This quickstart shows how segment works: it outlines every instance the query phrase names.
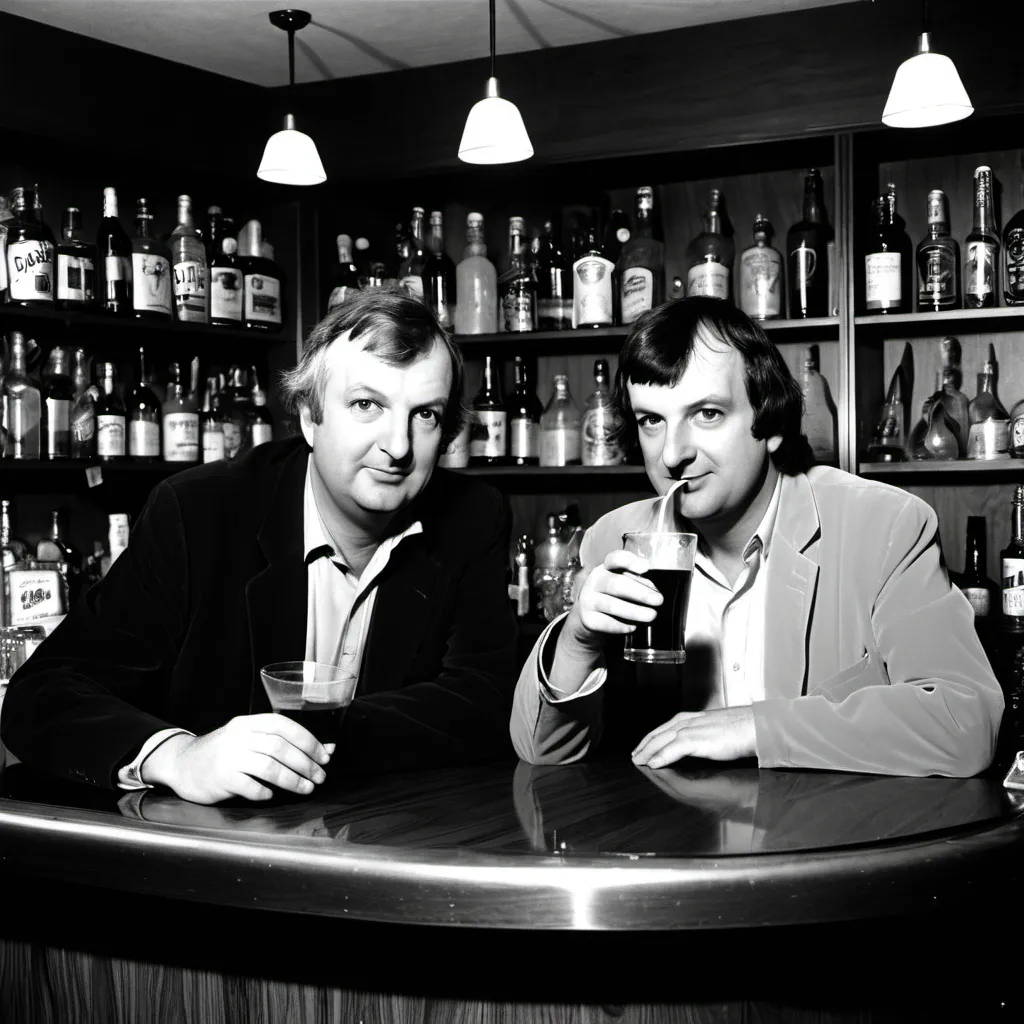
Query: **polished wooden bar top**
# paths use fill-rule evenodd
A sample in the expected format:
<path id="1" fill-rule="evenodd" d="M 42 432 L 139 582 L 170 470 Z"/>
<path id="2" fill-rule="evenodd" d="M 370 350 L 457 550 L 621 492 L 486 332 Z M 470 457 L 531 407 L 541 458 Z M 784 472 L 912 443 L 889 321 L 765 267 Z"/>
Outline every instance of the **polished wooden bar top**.
<path id="1" fill-rule="evenodd" d="M 1003 788 L 999 777 L 914 779 L 691 762 L 657 772 L 620 761 L 555 767 L 503 764 L 427 772 L 346 778 L 306 799 L 200 806 L 157 790 L 117 793 L 46 781 L 20 764 L 3 772 L 0 802 L 0 854 L 6 867 L 36 878 L 57 878 L 153 895 L 384 922 L 560 929 L 691 929 L 838 921 L 934 909 L 980 898 L 986 886 L 1003 885 L 1024 852 L 1024 798 Z"/>

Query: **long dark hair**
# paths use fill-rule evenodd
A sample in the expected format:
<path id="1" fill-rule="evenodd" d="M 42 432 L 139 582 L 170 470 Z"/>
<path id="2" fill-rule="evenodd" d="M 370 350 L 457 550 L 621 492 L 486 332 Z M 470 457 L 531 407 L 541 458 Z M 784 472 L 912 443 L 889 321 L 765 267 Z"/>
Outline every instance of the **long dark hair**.
<path id="1" fill-rule="evenodd" d="M 696 296 L 669 301 L 643 314 L 634 325 L 623 346 L 616 376 L 614 400 L 623 418 L 620 439 L 630 452 L 638 447 L 637 429 L 626 383 L 672 386 L 680 380 L 693 354 L 698 333 L 705 332 L 728 343 L 743 355 L 747 396 L 754 413 L 752 436 L 759 440 L 781 435 L 782 442 L 772 457 L 779 472 L 797 474 L 813 463 L 812 451 L 801 430 L 804 395 L 779 352 L 760 327 L 730 303 L 716 298 Z"/>

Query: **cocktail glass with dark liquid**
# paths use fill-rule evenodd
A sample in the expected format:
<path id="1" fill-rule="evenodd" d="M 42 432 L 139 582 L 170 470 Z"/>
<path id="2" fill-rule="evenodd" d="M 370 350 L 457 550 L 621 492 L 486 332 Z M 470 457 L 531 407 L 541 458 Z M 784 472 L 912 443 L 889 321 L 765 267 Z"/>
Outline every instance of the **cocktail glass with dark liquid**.
<path id="1" fill-rule="evenodd" d="M 681 664 L 685 662 L 684 630 L 697 542 L 697 534 L 668 532 L 630 532 L 623 535 L 624 550 L 640 555 L 649 561 L 650 567 L 644 577 L 656 586 L 665 600 L 656 610 L 656 617 L 651 623 L 638 623 L 634 631 L 624 637 L 624 660 L 649 664 Z"/>
<path id="2" fill-rule="evenodd" d="M 261 669 L 261 678 L 273 711 L 285 715 L 310 731 L 321 743 L 334 742 L 347 709 L 352 701 L 357 680 L 355 675 L 337 666 L 311 661 L 293 661 L 270 664 Z"/>

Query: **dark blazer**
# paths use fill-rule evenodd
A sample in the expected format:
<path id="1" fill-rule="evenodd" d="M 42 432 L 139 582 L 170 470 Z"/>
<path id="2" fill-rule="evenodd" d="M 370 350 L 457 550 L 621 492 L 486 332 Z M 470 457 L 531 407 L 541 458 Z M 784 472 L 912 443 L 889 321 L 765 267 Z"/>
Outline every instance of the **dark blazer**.
<path id="1" fill-rule="evenodd" d="M 184 471 L 156 486 L 133 530 L 127 550 L 10 681 L 0 724 L 2 740 L 21 761 L 62 776 L 108 787 L 116 787 L 116 773 L 155 731 L 177 725 L 202 735 L 238 715 L 270 711 L 258 670 L 268 663 L 305 656 L 307 588 L 303 546 L 303 490 L 309 450 L 301 437 L 258 447 L 237 462 L 220 462 Z M 348 769 L 385 770 L 495 759 L 512 754 L 507 728 L 516 673 L 516 627 L 506 593 L 511 517 L 503 495 L 482 483 L 438 469 L 410 511 L 422 520 L 424 532 L 401 541 L 381 575 L 357 693 L 341 727 L 332 764 Z"/>

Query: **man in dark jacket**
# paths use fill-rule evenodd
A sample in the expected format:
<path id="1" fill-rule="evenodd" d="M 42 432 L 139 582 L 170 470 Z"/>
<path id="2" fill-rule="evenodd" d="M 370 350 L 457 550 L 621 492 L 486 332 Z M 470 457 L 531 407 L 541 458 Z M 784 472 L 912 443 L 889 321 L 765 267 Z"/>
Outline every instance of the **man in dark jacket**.
<path id="1" fill-rule="evenodd" d="M 178 474 L 155 487 L 120 559 L 11 680 L 0 724 L 3 742 L 23 761 L 64 777 L 123 790 L 162 783 L 185 799 L 208 804 L 233 796 L 265 800 L 275 787 L 304 794 L 324 780 L 328 759 L 333 774 L 350 769 L 394 769 L 492 759 L 510 753 L 507 727 L 515 676 L 515 627 L 505 587 L 511 518 L 503 496 L 478 482 L 434 468 L 461 423 L 462 360 L 427 308 L 403 295 L 363 295 L 334 310 L 312 331 L 298 366 L 284 377 L 284 401 L 300 418 L 303 437 L 261 446 L 235 462 L 215 463 Z M 358 677 L 356 695 L 332 742 L 321 743 L 297 722 L 270 712 L 259 670 L 270 663 L 303 658 L 341 666 Z"/>

